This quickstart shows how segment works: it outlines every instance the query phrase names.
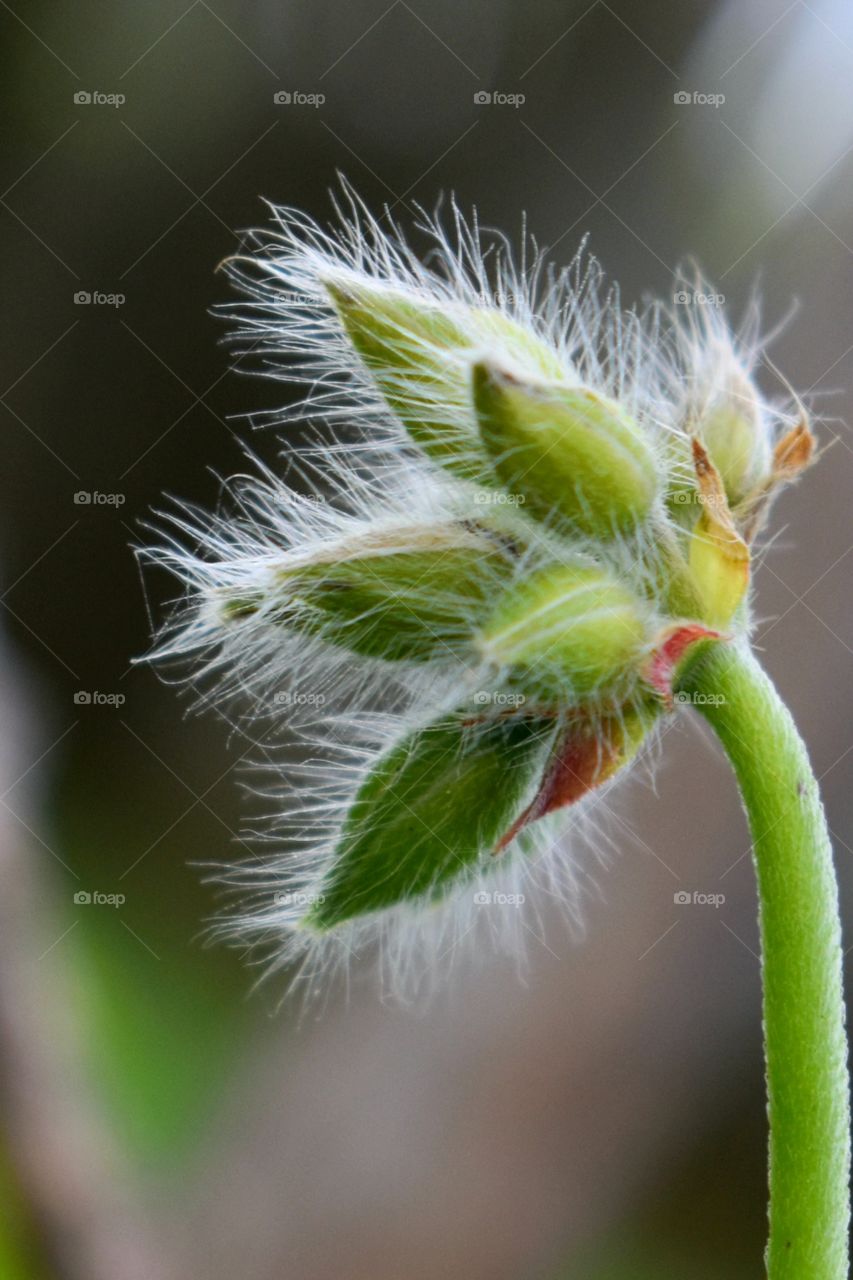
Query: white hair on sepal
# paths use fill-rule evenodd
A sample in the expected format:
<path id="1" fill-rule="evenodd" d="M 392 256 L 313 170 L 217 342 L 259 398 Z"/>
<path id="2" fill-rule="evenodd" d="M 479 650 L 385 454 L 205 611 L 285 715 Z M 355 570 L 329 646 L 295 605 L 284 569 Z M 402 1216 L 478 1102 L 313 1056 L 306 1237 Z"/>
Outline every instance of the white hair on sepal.
<path id="1" fill-rule="evenodd" d="M 565 916 L 574 935 L 583 930 L 583 904 L 599 888 L 595 869 L 605 867 L 624 842 L 625 822 L 619 818 L 616 839 L 609 830 L 617 820 L 610 806 L 611 791 L 622 781 L 620 773 L 567 809 L 556 812 L 526 827 L 506 850 L 495 856 L 485 847 L 478 861 L 433 902 L 423 897 L 340 923 L 324 933 L 302 926 L 305 915 L 324 890 L 351 804 L 375 764 L 412 732 L 457 709 L 459 692 L 451 683 L 427 685 L 406 709 L 319 714 L 312 720 L 291 726 L 287 741 L 267 748 L 265 761 L 251 764 L 252 781 L 246 784 L 256 819 L 240 841 L 253 852 L 238 863 L 216 868 L 214 877 L 237 908 L 223 913 L 212 925 L 212 934 L 248 952 L 264 977 L 286 972 L 289 989 L 311 1004 L 327 993 L 332 977 L 350 979 L 354 962 L 368 981 L 378 976 L 383 992 L 401 1000 L 412 1000 L 437 988 L 458 963 L 486 962 L 497 954 L 515 956 L 522 971 L 532 944 L 543 936 L 544 917 Z M 650 774 L 655 732 L 643 744 L 639 775 Z"/>
<path id="2" fill-rule="evenodd" d="M 795 306 L 771 329 L 762 328 L 761 299 L 756 286 L 751 292 L 738 325 L 731 324 L 725 298 L 695 263 L 687 263 L 675 272 L 671 303 L 657 305 L 659 323 L 658 342 L 662 386 L 667 403 L 665 414 L 671 425 L 670 475 L 673 488 L 690 486 L 695 479 L 689 454 L 680 444 L 680 439 L 701 431 L 702 418 L 715 408 L 726 405 L 737 408 L 756 423 L 756 467 L 769 468 L 773 445 L 782 433 L 798 421 L 803 405 L 767 356 L 768 348 L 789 323 Z M 783 389 L 784 395 L 766 395 L 757 377 L 762 365 L 770 370 Z"/>
<path id="3" fill-rule="evenodd" d="M 448 365 L 471 366 L 475 355 L 489 354 L 499 363 L 509 361 L 506 340 L 495 330 L 492 350 L 484 349 L 483 327 L 472 327 L 465 314 L 471 309 L 508 317 L 550 348 L 564 365 L 566 380 L 621 402 L 654 437 L 673 426 L 664 420 L 663 372 L 656 339 L 657 309 L 623 310 L 617 286 L 606 284 L 603 270 L 583 244 L 568 267 L 556 268 L 525 230 L 518 262 L 507 237 L 465 218 L 453 200 L 448 215 L 421 213 L 416 229 L 431 247 L 425 261 L 416 254 L 389 213 L 380 223 L 343 179 L 340 198 L 334 201 L 338 221 L 327 230 L 299 210 L 270 206 L 276 226 L 251 231 L 244 251 L 223 265 L 244 298 L 218 308 L 236 326 L 230 340 L 242 355 L 254 354 L 267 376 L 306 387 L 306 399 L 282 409 L 251 415 L 257 426 L 279 425 L 300 420 L 306 412 L 392 448 L 408 446 L 408 439 L 346 335 L 323 280 L 333 276 L 411 294 L 414 300 L 439 306 L 471 335 L 468 350 L 441 352 Z M 429 388 L 422 389 L 424 408 L 455 437 L 476 430 L 469 403 L 429 402 Z"/>
<path id="4" fill-rule="evenodd" d="M 370 760 L 395 743 L 396 725 L 376 719 L 368 727 L 377 733 L 362 759 L 352 744 L 347 758 L 307 766 L 293 777 L 293 786 L 302 797 L 300 809 L 278 804 L 281 826 L 272 832 L 262 824 L 258 858 L 216 874 L 239 902 L 239 911 L 225 913 L 212 927 L 213 935 L 246 950 L 260 971 L 259 982 L 279 973 L 287 976 L 287 990 L 309 1007 L 328 995 L 334 981 L 349 983 L 356 972 L 363 981 L 378 981 L 382 994 L 403 1001 L 421 1000 L 439 989 L 457 967 L 489 966 L 498 955 L 512 958 L 523 975 L 532 950 L 545 945 L 545 929 L 562 917 L 575 938 L 584 932 L 584 904 L 601 893 L 598 872 L 624 850 L 626 823 L 614 815 L 610 802 L 614 788 L 624 783 L 618 776 L 565 811 L 553 814 L 528 827 L 506 851 L 493 859 L 487 850 L 477 867 L 434 901 L 416 900 L 344 922 L 323 934 L 299 926 L 307 907 L 320 892 L 351 797 Z M 294 829 L 286 852 L 281 851 L 287 825 Z"/>
<path id="5" fill-rule="evenodd" d="M 421 685 L 421 675 L 410 664 L 379 662 L 355 656 L 348 651 L 279 624 L 276 596 L 270 590 L 278 570 L 312 563 L 334 552 L 342 558 L 350 545 L 356 551 L 366 537 L 375 539 L 398 528 L 440 532 L 488 515 L 488 508 L 472 504 L 469 487 L 446 479 L 429 466 L 404 464 L 353 466 L 344 454 L 335 454 L 320 472 L 312 459 L 299 464 L 302 480 L 321 477 L 327 494 L 317 499 L 301 494 L 258 463 L 257 473 L 239 477 L 225 485 L 219 511 L 212 514 L 184 503 L 161 515 L 155 527 L 160 542 L 140 550 L 142 561 L 167 569 L 184 586 L 156 640 L 151 658 L 192 662 L 192 682 L 198 691 L 210 687 L 215 696 L 249 695 L 249 714 L 255 715 L 302 680 L 325 702 L 353 701 L 378 682 L 384 691 Z M 258 599 L 252 616 L 229 620 L 223 613 L 223 601 L 242 595 Z M 279 704 L 296 713 L 301 702 L 281 696 Z M 498 536 L 490 544 L 499 554 L 503 548 Z"/>
<path id="6" fill-rule="evenodd" d="M 235 733 L 250 728 L 257 747 L 243 766 L 257 819 L 242 841 L 257 852 L 236 866 L 217 868 L 216 878 L 235 895 L 239 910 L 216 924 L 215 931 L 242 946 L 277 952 L 267 967 L 296 966 L 307 994 L 322 968 L 345 967 L 350 956 L 369 947 L 378 957 L 383 983 L 397 994 L 410 995 L 430 968 L 438 978 L 463 937 L 507 952 L 522 951 L 530 936 L 523 924 L 539 893 L 559 901 L 577 924 L 583 875 L 555 844 L 556 834 L 566 824 L 586 830 L 586 803 L 536 823 L 493 863 L 434 906 L 426 903 L 396 908 L 315 936 L 299 926 L 307 898 L 318 894 L 331 865 L 343 823 L 362 784 L 378 760 L 421 725 L 469 704 L 477 688 L 501 688 L 507 673 L 482 662 L 425 664 L 373 661 L 270 621 L 262 609 L 235 625 L 223 624 L 216 593 L 264 584 L 270 567 L 291 554 L 303 560 L 317 550 L 404 519 L 447 520 L 468 509 L 473 487 L 451 481 L 428 467 L 392 472 L 377 490 L 370 470 L 354 472 L 343 456 L 322 474 L 338 501 L 324 504 L 305 499 L 263 468 L 225 488 L 224 509 L 215 516 L 186 507 L 170 517 L 160 546 L 146 552 L 146 558 L 170 569 L 185 585 L 185 593 L 159 639 L 154 657 L 191 663 L 190 687 L 199 701 L 233 709 Z M 592 538 L 566 543 L 548 528 L 539 528 L 518 554 L 514 580 L 523 580 L 543 559 L 601 560 L 601 548 Z M 611 545 L 608 562 L 635 584 L 639 573 L 628 541 Z M 477 892 L 504 895 L 486 909 L 474 896 Z M 531 905 L 512 901 L 521 893 Z"/>
<path id="7" fill-rule="evenodd" d="M 441 305 L 465 327 L 464 309 L 478 308 L 504 314 L 548 345 L 563 360 L 568 378 L 618 402 L 640 423 L 676 487 L 693 484 L 691 465 L 683 446 L 692 416 L 719 397 L 754 396 L 770 437 L 792 420 L 791 405 L 770 403 L 756 388 L 753 374 L 774 334 L 761 334 L 758 300 L 753 295 L 740 326 L 733 332 L 711 286 L 695 266 L 676 273 L 672 302 L 624 309 L 616 285 L 607 286 L 603 271 L 583 243 L 569 266 L 556 269 L 525 230 L 517 258 L 504 234 L 482 229 L 474 215 L 467 220 L 455 202 L 431 215 L 421 209 L 417 229 L 431 248 L 423 261 L 389 213 L 380 221 L 342 178 L 340 195 L 333 201 L 338 222 L 326 229 L 300 211 L 271 205 L 276 227 L 252 231 L 246 251 L 225 265 L 245 298 L 220 309 L 237 323 L 233 341 L 242 352 L 255 351 L 269 376 L 305 386 L 307 398 L 284 409 L 252 415 L 257 425 L 276 425 L 301 419 L 308 406 L 314 417 L 328 419 L 346 432 L 352 448 L 386 446 L 390 458 L 410 448 L 410 441 L 347 337 L 322 280 L 331 272 L 347 273 L 371 285 L 409 292 L 419 301 Z M 457 443 L 469 433 L 475 447 L 475 423 L 468 403 L 432 402 L 424 388 L 423 405 Z M 499 339 L 490 353 L 477 332 L 468 351 L 442 353 L 448 365 L 464 365 L 483 355 L 508 362 Z"/>

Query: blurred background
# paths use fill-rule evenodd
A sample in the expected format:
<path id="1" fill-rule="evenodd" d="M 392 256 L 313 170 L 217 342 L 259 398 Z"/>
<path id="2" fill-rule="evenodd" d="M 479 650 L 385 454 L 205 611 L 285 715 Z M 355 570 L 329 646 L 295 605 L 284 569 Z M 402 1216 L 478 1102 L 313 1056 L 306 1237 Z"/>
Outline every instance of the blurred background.
<path id="1" fill-rule="evenodd" d="M 165 1280 L 198 1275 L 210 1280 L 425 1280 L 439 1274 L 486 1280 L 745 1279 L 763 1274 L 765 1143 L 755 896 L 746 830 L 728 768 L 687 717 L 667 736 L 657 786 L 623 790 L 611 866 L 597 872 L 582 939 L 554 920 L 532 934 L 523 982 L 509 963 L 466 969 L 425 1010 L 382 1004 L 369 980 L 332 992 L 325 1009 L 300 1016 L 280 979 L 252 991 L 255 975 L 237 952 L 205 947 L 202 931 L 218 900 L 197 864 L 231 858 L 240 824 L 239 737 L 211 716 L 199 720 L 148 668 L 130 665 L 149 645 L 150 621 L 130 546 L 163 492 L 211 505 L 223 476 L 242 466 L 240 413 L 285 403 L 289 389 L 232 372 L 211 307 L 229 297 L 216 265 L 265 214 L 262 197 L 328 217 L 328 191 L 342 170 L 377 211 L 387 203 L 404 225 L 448 190 L 492 225 L 517 230 L 521 213 L 558 262 L 569 261 L 584 233 L 629 300 L 671 291 L 674 265 L 695 256 L 737 316 L 758 281 L 769 327 L 799 307 L 770 353 L 818 414 L 827 457 L 777 508 L 776 536 L 757 575 L 758 642 L 809 743 L 834 829 L 844 908 L 850 920 L 851 444 L 847 429 L 853 373 L 853 12 L 844 0 L 729 0 L 725 3 L 387 0 L 149 0 L 148 4 L 3 0 L 3 439 L 0 797 L 0 1272 L 10 1280 Z M 722 905 L 678 907 L 675 892 L 723 895 Z M 253 448 L 272 463 L 276 438 L 256 432 Z"/>

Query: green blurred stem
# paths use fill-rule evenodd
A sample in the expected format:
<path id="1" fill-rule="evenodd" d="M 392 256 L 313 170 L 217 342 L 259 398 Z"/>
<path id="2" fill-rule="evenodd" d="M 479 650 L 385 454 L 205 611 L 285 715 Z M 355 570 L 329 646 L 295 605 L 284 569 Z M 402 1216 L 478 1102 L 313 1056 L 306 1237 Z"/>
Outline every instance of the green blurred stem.
<path id="1" fill-rule="evenodd" d="M 766 1257 L 768 1280 L 846 1280 L 848 1269 L 850 1138 L 849 1089 L 842 980 L 842 954 L 837 888 L 827 827 L 818 789 L 803 743 L 775 688 L 746 646 L 708 644 L 680 677 L 679 686 L 715 730 L 736 773 L 751 832 L 758 885 L 762 963 L 764 1030 L 769 1123 L 769 1238 Z"/>

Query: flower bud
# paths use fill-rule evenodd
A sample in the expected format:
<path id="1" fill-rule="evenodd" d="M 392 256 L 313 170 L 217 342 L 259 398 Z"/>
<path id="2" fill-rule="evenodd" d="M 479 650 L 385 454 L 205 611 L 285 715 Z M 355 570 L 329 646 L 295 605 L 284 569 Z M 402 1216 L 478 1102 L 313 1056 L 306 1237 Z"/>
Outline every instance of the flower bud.
<path id="1" fill-rule="evenodd" d="M 445 716 L 409 733 L 376 763 L 365 778 L 343 822 L 334 855 L 317 902 L 301 922 L 304 927 L 321 933 L 345 921 L 404 903 L 423 906 L 436 903 L 456 885 L 467 882 L 534 793 L 547 763 L 555 729 L 554 720 L 511 716 L 473 725 L 455 715 Z"/>
<path id="2" fill-rule="evenodd" d="M 752 490 L 769 476 L 773 462 L 771 444 L 758 394 L 749 379 L 742 375 L 731 380 L 726 394 L 710 404 L 696 423 L 696 430 L 723 482 L 731 505 L 735 506 Z"/>
<path id="3" fill-rule="evenodd" d="M 339 543 L 292 567 L 283 563 L 272 571 L 269 582 L 250 591 L 237 588 L 221 603 L 222 617 L 231 623 L 254 614 L 366 656 L 388 660 L 421 661 L 452 658 L 470 647 L 471 635 L 512 572 L 512 550 L 506 542 L 482 528 L 460 524 L 387 529 Z"/>
<path id="4" fill-rule="evenodd" d="M 638 598 L 610 574 L 598 568 L 577 564 L 560 564 L 542 569 L 506 590 L 479 633 L 477 646 L 486 658 L 510 670 L 511 677 L 546 698 L 564 702 L 628 682 L 635 672 L 647 635 L 646 609 Z"/>
<path id="5" fill-rule="evenodd" d="M 477 308 L 449 302 L 445 305 L 361 277 L 340 274 L 323 281 L 352 345 L 371 372 L 385 399 L 403 423 L 413 440 L 430 456 L 469 477 L 479 475 L 483 469 L 470 406 L 469 367 L 472 351 L 489 348 L 535 375 L 560 379 L 569 371 L 555 351 L 531 331 L 494 308 Z"/>
<path id="6" fill-rule="evenodd" d="M 685 426 L 688 436 L 700 439 L 722 481 L 730 507 L 734 510 L 749 496 L 762 487 L 773 474 L 773 457 L 771 435 L 758 391 L 746 373 L 738 367 L 726 368 L 720 386 L 702 397 L 696 395 L 687 408 Z M 695 500 L 696 492 L 693 488 L 676 485 L 671 499 L 676 505 L 675 514 L 689 516 L 689 505 Z M 682 436 L 683 446 L 681 462 L 689 466 L 689 441 Z"/>
<path id="7" fill-rule="evenodd" d="M 601 538 L 634 528 L 649 512 L 657 489 L 655 456 L 641 429 L 619 405 L 586 388 L 522 381 L 507 371 L 481 361 L 473 369 L 473 392 L 482 441 L 505 488 L 524 496 L 527 512 L 542 520 L 558 517 L 579 531 Z"/>

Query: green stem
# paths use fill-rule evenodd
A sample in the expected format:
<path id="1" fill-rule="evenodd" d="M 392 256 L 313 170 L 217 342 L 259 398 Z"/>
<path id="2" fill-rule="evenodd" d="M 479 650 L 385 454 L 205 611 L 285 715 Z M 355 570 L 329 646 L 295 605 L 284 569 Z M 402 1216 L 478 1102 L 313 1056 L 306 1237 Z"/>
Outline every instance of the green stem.
<path id="1" fill-rule="evenodd" d="M 830 841 L 818 789 L 802 740 L 774 687 L 746 646 L 711 644 L 683 672 L 678 683 L 715 730 L 735 770 L 750 826 L 758 885 L 762 962 L 764 1030 L 769 1120 L 769 1238 L 766 1257 L 768 1280 L 847 1280 L 850 1140 L 849 1090 L 842 979 L 842 953 L 837 891 Z"/>

